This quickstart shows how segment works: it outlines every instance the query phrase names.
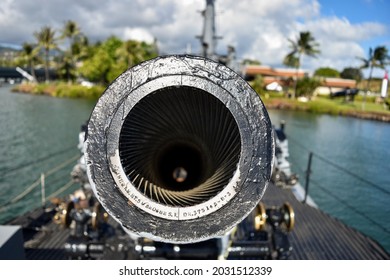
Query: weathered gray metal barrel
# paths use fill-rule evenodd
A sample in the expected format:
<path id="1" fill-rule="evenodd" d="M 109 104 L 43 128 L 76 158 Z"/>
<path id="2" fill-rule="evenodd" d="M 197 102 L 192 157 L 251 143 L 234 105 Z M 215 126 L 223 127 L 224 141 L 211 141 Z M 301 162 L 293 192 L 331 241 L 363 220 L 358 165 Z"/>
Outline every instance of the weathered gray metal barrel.
<path id="1" fill-rule="evenodd" d="M 256 93 L 240 76 L 228 68 L 213 61 L 201 57 L 187 56 L 166 56 L 147 61 L 126 71 L 111 84 L 99 100 L 90 117 L 85 145 L 85 154 L 89 179 L 97 197 L 108 213 L 130 232 L 159 241 L 179 243 L 195 242 L 223 235 L 248 215 L 259 202 L 270 179 L 274 154 L 273 130 L 265 107 Z"/>

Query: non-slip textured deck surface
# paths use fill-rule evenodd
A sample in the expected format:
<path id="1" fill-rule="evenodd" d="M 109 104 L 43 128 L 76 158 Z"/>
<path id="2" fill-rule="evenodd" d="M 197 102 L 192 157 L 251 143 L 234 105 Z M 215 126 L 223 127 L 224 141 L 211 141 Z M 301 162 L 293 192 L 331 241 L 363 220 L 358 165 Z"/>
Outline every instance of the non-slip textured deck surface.
<path id="1" fill-rule="evenodd" d="M 331 217 L 320 210 L 300 202 L 296 199 L 291 190 L 279 188 L 271 184 L 268 188 L 263 199 L 266 207 L 275 206 L 280 206 L 285 202 L 289 202 L 293 208 L 295 213 L 295 226 L 293 230 L 289 235 L 289 239 L 293 249 L 290 259 L 309 260 L 329 260 L 382 259 L 390 259 L 389 254 L 376 242 L 338 220 Z"/>
<path id="2" fill-rule="evenodd" d="M 263 201 L 266 207 L 279 206 L 288 201 L 293 208 L 295 213 L 295 226 L 293 230 L 289 235 L 289 239 L 293 248 L 290 259 L 311 260 L 324 260 L 329 259 L 333 260 L 348 259 L 390 259 L 389 254 L 380 246 L 376 242 L 326 214 L 320 210 L 304 204 L 298 201 L 290 189 L 282 189 L 270 184 L 264 196 Z M 26 215 L 18 218 L 10 224 L 24 225 L 25 251 L 26 259 L 50 260 L 51 259 L 65 259 L 63 248 L 69 234 L 69 229 L 63 229 L 60 225 L 54 224 L 50 218 L 50 214 L 43 214 L 42 209 L 38 209 Z M 37 224 L 43 222 L 44 226 L 40 227 L 40 231 L 35 231 Z"/>
<path id="3" fill-rule="evenodd" d="M 23 233 L 25 241 L 24 245 L 25 249 L 25 258 L 29 260 L 61 260 L 66 259 L 63 248 L 66 241 L 69 235 L 70 230 L 62 228 L 61 226 L 54 223 L 52 219 L 53 213 L 47 212 L 40 208 L 20 217 L 9 223 L 13 225 L 21 225 L 23 228 Z"/>

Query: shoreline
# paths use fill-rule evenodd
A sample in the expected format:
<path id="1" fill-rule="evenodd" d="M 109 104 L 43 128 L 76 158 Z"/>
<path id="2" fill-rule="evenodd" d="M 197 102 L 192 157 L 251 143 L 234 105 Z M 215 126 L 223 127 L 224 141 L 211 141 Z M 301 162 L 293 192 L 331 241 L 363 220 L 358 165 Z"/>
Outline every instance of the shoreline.
<path id="1" fill-rule="evenodd" d="M 84 86 L 80 84 L 76 84 L 63 82 L 55 82 L 53 83 L 23 83 L 16 85 L 14 85 L 11 89 L 12 92 L 35 95 L 43 95 L 52 97 L 63 98 L 71 98 L 76 99 L 80 98 L 85 99 L 98 99 L 103 93 L 105 89 L 104 87 L 99 85 L 95 85 L 90 87 Z"/>
<path id="2" fill-rule="evenodd" d="M 266 109 L 281 110 L 302 111 L 317 114 L 326 114 L 330 115 L 350 117 L 383 122 L 390 123 L 390 111 L 362 111 L 355 108 L 345 108 L 346 104 L 330 104 L 328 100 L 319 101 L 320 103 L 316 103 L 316 100 L 305 102 L 299 102 L 298 100 L 294 100 L 282 98 L 264 98 L 264 96 L 260 96 L 266 108 Z M 15 86 L 10 90 L 13 92 L 36 95 L 43 95 L 61 98 L 69 98 L 98 99 L 100 95 L 104 92 L 105 88 L 101 86 L 86 87 L 78 84 L 56 83 L 49 83 L 47 84 L 20 84 Z"/>
<path id="3" fill-rule="evenodd" d="M 300 103 L 294 100 L 289 101 L 278 99 L 262 99 L 266 109 L 279 110 L 300 111 L 307 112 L 315 114 L 324 114 L 338 116 L 350 117 L 368 120 L 390 123 L 390 113 L 381 112 L 367 111 L 362 111 L 350 109 L 351 110 L 346 110 L 331 108 L 323 108 L 316 110 L 307 105 L 307 103 Z"/>

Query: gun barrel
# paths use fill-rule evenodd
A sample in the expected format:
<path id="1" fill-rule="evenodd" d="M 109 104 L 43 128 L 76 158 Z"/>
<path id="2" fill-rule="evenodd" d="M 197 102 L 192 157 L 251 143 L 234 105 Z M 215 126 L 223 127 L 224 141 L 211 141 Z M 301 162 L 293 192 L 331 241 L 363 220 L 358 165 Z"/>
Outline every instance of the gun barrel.
<path id="1" fill-rule="evenodd" d="M 96 196 L 108 213 L 118 221 L 128 232 L 159 241 L 182 243 L 196 242 L 223 235 L 248 215 L 259 202 L 270 179 L 274 154 L 274 146 L 272 126 L 264 106 L 257 94 L 239 75 L 223 65 L 202 57 L 186 56 L 165 56 L 144 62 L 126 71 L 113 82 L 98 101 L 90 117 L 85 144 L 85 154 L 89 179 Z"/>

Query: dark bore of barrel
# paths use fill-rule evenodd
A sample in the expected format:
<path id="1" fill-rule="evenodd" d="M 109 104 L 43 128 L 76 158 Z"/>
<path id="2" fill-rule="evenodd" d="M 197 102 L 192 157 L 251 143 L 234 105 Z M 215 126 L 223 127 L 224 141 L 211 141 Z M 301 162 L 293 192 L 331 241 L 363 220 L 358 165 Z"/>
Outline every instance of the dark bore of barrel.
<path id="1" fill-rule="evenodd" d="M 120 158 L 126 174 L 136 188 L 151 199 L 162 204 L 174 206 L 191 206 L 204 202 L 219 193 L 228 183 L 236 170 L 241 150 L 241 142 L 237 124 L 230 112 L 220 100 L 211 94 L 199 89 L 186 86 L 168 87 L 156 91 L 139 101 L 126 117 L 120 135 L 119 144 Z"/>

